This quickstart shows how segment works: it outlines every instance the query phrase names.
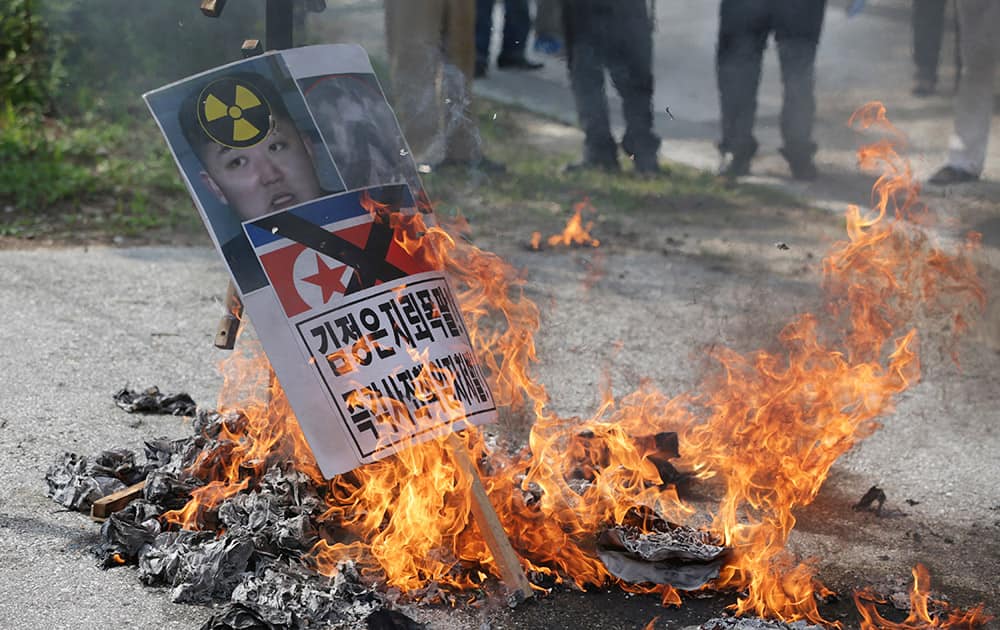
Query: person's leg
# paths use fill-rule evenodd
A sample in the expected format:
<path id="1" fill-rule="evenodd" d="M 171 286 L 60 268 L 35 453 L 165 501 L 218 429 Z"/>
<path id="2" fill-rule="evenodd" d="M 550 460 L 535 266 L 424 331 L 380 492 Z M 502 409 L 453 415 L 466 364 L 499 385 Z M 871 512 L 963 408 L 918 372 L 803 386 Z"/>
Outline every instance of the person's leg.
<path id="1" fill-rule="evenodd" d="M 531 27 L 531 18 L 528 0 L 505 0 L 504 4 L 505 10 L 503 40 L 502 48 L 496 62 L 499 68 L 527 70 L 534 70 L 544 67 L 542 63 L 529 60 L 525 55 L 526 43 Z"/>
<path id="2" fill-rule="evenodd" d="M 503 41 L 500 56 L 509 59 L 516 59 L 523 58 L 527 39 L 532 25 L 528 0 L 504 0 L 504 18 Z"/>
<path id="3" fill-rule="evenodd" d="M 411 0 L 385 0 L 385 18 L 393 103 L 402 130 L 417 163 L 436 163 L 443 155 L 443 148 L 439 140 L 443 121 L 440 92 L 441 52 L 441 33 L 445 0 L 432 0 L 416 3 Z"/>
<path id="4" fill-rule="evenodd" d="M 475 45 L 476 53 L 475 64 L 476 76 L 484 75 L 489 66 L 490 56 L 490 47 L 493 23 L 493 8 L 496 0 L 476 0 L 475 11 Z"/>
<path id="5" fill-rule="evenodd" d="M 563 39 L 561 8 L 558 0 L 537 0 L 534 24 L 536 36 L 535 51 L 543 50 L 549 54 L 556 54 Z"/>
<path id="6" fill-rule="evenodd" d="M 809 179 L 817 176 L 813 160 L 816 149 L 812 136 L 815 118 L 815 58 L 825 10 L 825 0 L 801 0 L 792 4 L 775 0 L 776 11 L 774 24 L 783 84 L 783 100 L 780 123 L 784 145 L 781 151 L 796 178 Z"/>
<path id="7" fill-rule="evenodd" d="M 603 52 L 608 61 L 609 74 L 623 101 L 623 111 L 626 127 L 621 148 L 634 160 L 637 171 L 650 173 L 658 171 L 658 151 L 661 139 L 653 132 L 652 102 L 654 83 L 652 69 L 652 24 L 647 13 L 646 0 L 619 0 L 608 26 L 607 49 Z"/>
<path id="8" fill-rule="evenodd" d="M 770 29 L 770 22 L 767 10 L 767 0 L 722 0 L 720 7 L 720 17 L 716 56 L 717 83 L 719 88 L 722 132 L 719 148 L 722 155 L 731 154 L 733 158 L 731 175 L 745 174 L 749 167 L 749 163 L 758 146 L 752 132 L 756 111 L 756 98 L 760 77 L 762 56 Z"/>
<path id="9" fill-rule="evenodd" d="M 585 134 L 583 164 L 608 169 L 618 169 L 617 146 L 611 133 L 607 99 L 605 91 L 605 66 L 601 53 L 604 39 L 603 26 L 600 14 L 595 13 L 595 3 L 591 0 L 566 0 L 563 5 L 565 28 L 567 36 L 568 63 L 572 89 L 581 128 Z"/>
<path id="10" fill-rule="evenodd" d="M 916 70 L 914 94 L 919 96 L 933 93 L 937 82 L 939 57 L 943 37 L 946 0 L 913 0 L 912 9 L 913 55 Z"/>
<path id="11" fill-rule="evenodd" d="M 446 0 L 444 23 L 444 63 L 442 79 L 442 98 L 444 105 L 444 129 L 446 141 L 446 160 L 454 162 L 478 162 L 482 157 L 479 134 L 472 109 L 472 99 L 471 80 L 473 76 L 475 60 L 474 38 L 475 8 L 474 0 Z"/>
<path id="12" fill-rule="evenodd" d="M 998 47 L 995 30 L 1000 21 L 1000 4 L 994 0 L 963 0 L 957 3 L 961 32 L 962 73 L 954 107 L 954 132 L 950 141 L 950 149 L 947 166 L 976 178 L 982 173 L 986 152 L 993 107 L 993 89 Z"/>

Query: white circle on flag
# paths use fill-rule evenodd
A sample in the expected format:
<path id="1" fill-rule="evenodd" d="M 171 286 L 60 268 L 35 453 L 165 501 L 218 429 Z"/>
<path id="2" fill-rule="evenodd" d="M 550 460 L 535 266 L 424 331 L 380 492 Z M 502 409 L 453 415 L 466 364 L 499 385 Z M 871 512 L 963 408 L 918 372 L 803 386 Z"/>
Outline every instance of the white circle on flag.
<path id="1" fill-rule="evenodd" d="M 293 271 L 293 276 L 296 290 L 305 302 L 312 308 L 320 307 L 328 304 L 338 296 L 344 294 L 354 270 L 338 260 L 307 248 L 302 251 L 295 260 Z"/>

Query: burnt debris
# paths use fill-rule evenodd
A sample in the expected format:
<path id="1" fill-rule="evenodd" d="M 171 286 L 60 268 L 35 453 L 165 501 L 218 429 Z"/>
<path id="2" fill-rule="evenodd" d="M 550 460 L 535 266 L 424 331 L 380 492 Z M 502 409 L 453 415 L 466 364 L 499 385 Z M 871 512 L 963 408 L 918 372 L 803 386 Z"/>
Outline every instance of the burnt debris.
<path id="1" fill-rule="evenodd" d="M 627 582 L 669 584 L 681 590 L 695 590 L 718 577 L 719 571 L 729 556 L 730 551 L 715 533 L 663 521 L 648 511 L 632 509 L 621 524 L 607 528 L 598 535 L 598 556 L 610 573 Z"/>
<path id="2" fill-rule="evenodd" d="M 45 475 L 47 486 L 47 495 L 59 504 L 74 510 L 87 511 L 96 500 L 121 490 L 142 480 L 155 467 L 148 463 L 140 466 L 136 464 L 134 452 L 122 449 L 105 450 L 92 460 L 76 454 L 66 453 L 57 456 Z"/>
<path id="3" fill-rule="evenodd" d="M 146 441 L 143 464 L 134 452 L 123 449 L 108 450 L 91 459 L 67 452 L 59 456 L 46 473 L 49 496 L 66 507 L 87 512 L 94 502 L 144 480 L 142 495 L 108 516 L 101 528 L 99 543 L 92 548 L 102 568 L 124 565 L 135 566 L 143 584 L 169 588 L 172 601 L 198 603 L 228 601 L 228 605 L 208 619 L 201 630 L 253 629 L 286 630 L 302 628 L 421 628 L 419 624 L 390 606 L 383 596 L 363 582 L 351 563 L 341 564 L 335 577 L 327 577 L 308 567 L 302 557 L 324 533 L 318 519 L 323 510 L 322 488 L 287 464 L 276 464 L 258 473 L 247 469 L 247 487 L 196 518 L 205 531 L 176 529 L 180 518 L 166 513 L 183 508 L 209 475 L 214 464 L 235 445 L 224 436 L 238 435 L 248 420 L 241 414 L 199 410 L 192 424 L 195 434 L 180 440 L 158 439 Z"/>
<path id="4" fill-rule="evenodd" d="M 884 491 L 877 486 L 872 486 L 852 508 L 855 511 L 871 511 L 878 515 L 882 515 L 882 509 L 887 497 Z"/>
<path id="5" fill-rule="evenodd" d="M 822 627 L 803 621 L 787 622 L 775 620 L 767 620 L 750 616 L 737 618 L 724 617 L 712 619 L 699 626 L 699 630 L 822 630 Z"/>
<path id="6" fill-rule="evenodd" d="M 141 391 L 123 388 L 116 392 L 113 397 L 117 405 L 126 411 L 134 413 L 165 414 L 169 415 L 192 416 L 196 413 L 197 405 L 188 393 L 181 393 L 170 395 L 161 393 L 158 387 L 153 386 Z"/>

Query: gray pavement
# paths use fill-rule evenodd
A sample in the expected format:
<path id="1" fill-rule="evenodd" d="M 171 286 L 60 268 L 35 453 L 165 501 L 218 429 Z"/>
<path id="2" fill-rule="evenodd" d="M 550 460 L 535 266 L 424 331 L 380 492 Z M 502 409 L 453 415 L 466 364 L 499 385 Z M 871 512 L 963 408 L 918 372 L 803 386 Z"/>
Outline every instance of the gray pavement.
<path id="1" fill-rule="evenodd" d="M 166 591 L 142 587 L 132 569 L 99 570 L 87 548 L 97 541 L 98 527 L 80 514 L 63 511 L 44 496 L 44 470 L 62 449 L 92 455 L 107 447 L 141 448 L 144 438 L 185 435 L 190 428 L 179 418 L 129 415 L 114 406 L 110 394 L 125 384 L 189 391 L 200 403 L 212 407 L 220 382 L 213 365 L 223 355 L 211 347 L 211 331 L 221 309 L 219 299 L 225 276 L 213 252 L 195 248 L 109 248 L 0 251 L 4 324 L 0 332 L 3 405 L 0 415 L 0 605 L 1 628 L 197 628 L 211 613 L 206 607 L 170 604 Z M 905 576 L 914 561 L 929 564 L 937 587 L 964 605 L 985 600 L 993 611 L 1000 607 L 998 520 L 1000 493 L 997 354 L 984 344 L 965 345 L 961 371 L 934 351 L 933 336 L 925 345 L 924 381 L 900 398 L 896 412 L 884 418 L 885 427 L 838 462 L 814 505 L 800 511 L 790 547 L 802 557 L 815 557 L 822 580 L 843 590 L 891 576 Z M 587 414 L 596 406 L 603 368 L 610 368 L 614 391 L 622 396 L 647 377 L 669 394 L 687 390 L 705 367 L 704 348 L 718 342 L 746 350 L 767 345 L 781 323 L 818 297 L 812 274 L 764 271 L 762 257 L 773 256 L 773 232 L 731 244 L 742 256 L 665 256 L 658 250 L 609 244 L 604 252 L 530 254 L 508 238 L 480 242 L 530 272 L 529 294 L 543 309 L 538 375 L 550 390 L 556 412 Z M 465 611 L 421 609 L 414 614 L 434 628 L 469 628 L 489 620 L 494 628 L 639 628 L 659 614 L 665 627 L 718 613 L 725 601 L 700 603 L 678 612 L 661 609 L 651 600 L 610 593 L 582 597 L 567 592 L 555 599 L 511 612 L 497 606 Z M 875 483 L 889 494 L 886 517 L 851 511 L 851 505 Z M 788 225 L 776 228 L 796 245 L 788 260 L 774 268 L 797 269 L 806 263 L 810 246 Z"/>

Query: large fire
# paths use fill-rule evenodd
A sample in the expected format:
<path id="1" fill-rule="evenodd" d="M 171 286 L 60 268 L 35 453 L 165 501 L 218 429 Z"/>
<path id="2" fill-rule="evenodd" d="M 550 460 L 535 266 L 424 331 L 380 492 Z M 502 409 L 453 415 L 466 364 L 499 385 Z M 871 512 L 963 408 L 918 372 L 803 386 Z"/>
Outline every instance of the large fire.
<path id="1" fill-rule="evenodd" d="M 616 401 L 609 392 L 590 419 L 562 418 L 549 411 L 547 390 L 532 374 L 540 310 L 523 295 L 524 276 L 498 257 L 453 236 L 464 226 L 425 227 L 418 216 L 397 219 L 399 239 L 412 252 L 418 244 L 431 263 L 450 272 L 473 343 L 490 378 L 495 400 L 511 414 L 528 414 L 533 420 L 528 444 L 516 452 L 487 445 L 481 433 L 466 430 L 462 438 L 477 457 L 485 487 L 526 570 L 553 583 L 569 583 L 582 588 L 616 581 L 595 554 L 595 533 L 640 505 L 673 522 L 712 531 L 734 550 L 712 588 L 740 590 L 736 611 L 785 620 L 804 619 L 830 626 L 817 610 L 816 595 L 826 592 L 809 565 L 796 562 L 784 548 L 799 508 L 812 502 L 836 459 L 879 427 L 877 417 L 891 410 L 895 396 L 920 380 L 917 323 L 923 318 L 946 318 L 958 332 L 985 298 L 968 254 L 977 244 L 973 237 L 947 254 L 919 228 L 929 220 L 906 161 L 896 153 L 901 140 L 879 103 L 861 108 L 851 121 L 862 129 L 882 132 L 884 138 L 858 152 L 862 168 L 880 170 L 869 212 L 853 206 L 847 212 L 847 240 L 834 245 L 822 264 L 827 305 L 821 313 L 800 315 L 782 329 L 777 350 L 744 355 L 724 348 L 713 351 L 719 373 L 692 392 L 670 397 L 648 384 Z M 207 516 L 222 499 L 246 488 L 271 462 L 290 461 L 326 488 L 326 519 L 334 533 L 311 549 L 310 562 L 321 572 L 333 573 L 339 561 L 353 558 L 369 576 L 408 592 L 435 585 L 464 590 L 501 574 L 470 517 L 469 485 L 444 439 L 431 441 L 324 482 L 279 387 L 261 355 L 244 342 L 226 366 L 235 378 L 227 381 L 219 408 L 243 409 L 250 423 L 231 438 L 232 450 L 196 464 L 197 476 L 211 480 L 184 509 L 168 514 L 177 526 L 196 529 L 212 526 Z M 717 495 L 712 505 L 686 503 L 660 476 L 649 437 L 664 431 L 677 432 L 681 457 L 672 461 Z M 623 588 L 659 594 L 666 603 L 680 603 L 679 595 L 671 586 L 627 586 Z"/>

